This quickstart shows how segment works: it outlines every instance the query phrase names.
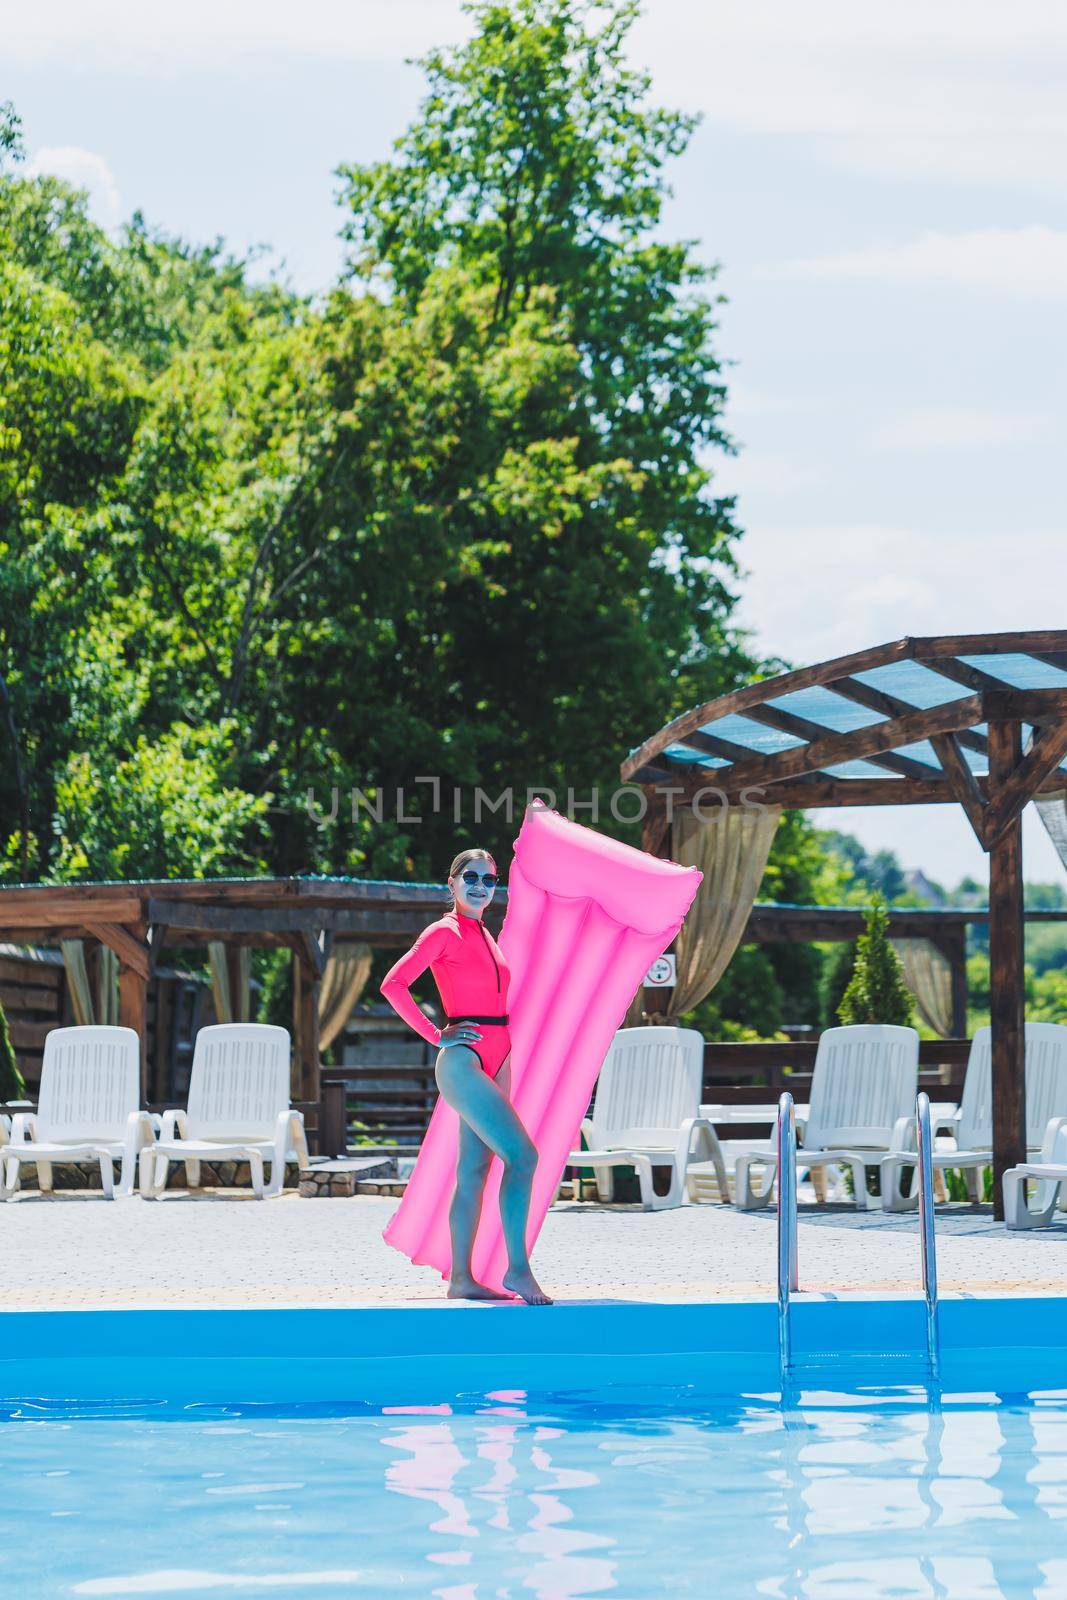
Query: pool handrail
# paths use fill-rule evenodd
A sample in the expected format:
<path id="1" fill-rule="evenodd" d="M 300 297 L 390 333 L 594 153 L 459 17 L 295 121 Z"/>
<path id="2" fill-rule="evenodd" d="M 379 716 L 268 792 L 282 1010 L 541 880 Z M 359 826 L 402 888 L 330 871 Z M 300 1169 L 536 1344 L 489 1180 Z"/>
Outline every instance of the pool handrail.
<path id="1" fill-rule="evenodd" d="M 932 1172 L 932 1135 L 929 1097 L 921 1091 L 916 1098 L 916 1133 L 918 1156 L 917 1168 L 923 1292 L 926 1306 L 927 1353 L 932 1377 L 937 1381 L 939 1372 L 938 1294 Z"/>
<path id="2" fill-rule="evenodd" d="M 779 1098 L 777 1125 L 777 1177 L 778 1308 L 780 1365 L 784 1384 L 791 1365 L 790 1312 L 790 1295 L 798 1290 L 796 1121 L 793 1097 L 789 1092 L 783 1092 Z"/>

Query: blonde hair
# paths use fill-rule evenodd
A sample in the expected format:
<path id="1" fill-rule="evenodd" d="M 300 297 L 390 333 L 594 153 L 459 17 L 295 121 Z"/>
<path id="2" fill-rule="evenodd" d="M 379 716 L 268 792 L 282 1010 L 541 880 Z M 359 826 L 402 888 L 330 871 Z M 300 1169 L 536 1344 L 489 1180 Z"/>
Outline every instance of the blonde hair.
<path id="1" fill-rule="evenodd" d="M 459 853 L 454 859 L 449 869 L 448 875 L 449 885 L 449 903 L 454 904 L 454 893 L 452 889 L 450 880 L 460 873 L 469 862 L 476 859 L 487 859 L 496 868 L 495 859 L 488 850 L 481 848 L 469 848 Z"/>

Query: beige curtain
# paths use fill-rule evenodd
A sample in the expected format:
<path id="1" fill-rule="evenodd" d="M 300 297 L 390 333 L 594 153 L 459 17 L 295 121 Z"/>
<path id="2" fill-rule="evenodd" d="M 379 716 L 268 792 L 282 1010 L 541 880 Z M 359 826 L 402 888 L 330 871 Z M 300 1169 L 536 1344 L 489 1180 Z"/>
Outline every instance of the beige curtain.
<path id="1" fill-rule="evenodd" d="M 705 821 L 688 810 L 676 814 L 672 826 L 672 857 L 682 865 L 699 867 L 704 877 L 676 941 L 677 978 L 666 1013 L 646 1015 L 643 1011 L 644 992 L 639 990 L 627 1014 L 625 1026 L 634 1026 L 642 1021 L 672 1023 L 706 997 L 720 980 L 742 937 L 763 876 L 781 811 L 780 806 L 764 806 L 758 810 L 735 806 L 721 809 Z"/>
<path id="2" fill-rule="evenodd" d="M 320 1049 L 326 1049 L 343 1029 L 368 980 L 371 968 L 372 952 L 367 944 L 337 944 L 326 961 L 319 988 L 319 1021 Z"/>
<path id="3" fill-rule="evenodd" d="M 95 1004 L 87 969 L 84 941 L 77 939 L 60 940 L 75 1022 L 80 1026 L 118 1024 L 119 1012 L 118 980 L 119 972 L 119 959 L 109 947 L 101 945 Z"/>
<path id="4" fill-rule="evenodd" d="M 247 946 L 237 946 L 237 993 L 232 995 L 226 944 L 221 941 L 209 941 L 208 948 L 210 979 L 218 1023 L 248 1022 L 250 1012 L 251 949 Z"/>
<path id="5" fill-rule="evenodd" d="M 894 938 L 889 941 L 900 958 L 905 982 L 915 999 L 920 1016 L 940 1037 L 949 1038 L 952 1034 L 952 972 L 949 960 L 931 941 L 920 938 Z"/>
<path id="6" fill-rule="evenodd" d="M 74 1018 L 78 1026 L 92 1026 L 95 1021 L 93 1001 L 86 966 L 83 941 L 76 939 L 61 940 L 61 947 Z"/>
<path id="7" fill-rule="evenodd" d="M 1042 822 L 1063 864 L 1067 868 L 1067 788 L 1035 798 L 1034 802 Z"/>

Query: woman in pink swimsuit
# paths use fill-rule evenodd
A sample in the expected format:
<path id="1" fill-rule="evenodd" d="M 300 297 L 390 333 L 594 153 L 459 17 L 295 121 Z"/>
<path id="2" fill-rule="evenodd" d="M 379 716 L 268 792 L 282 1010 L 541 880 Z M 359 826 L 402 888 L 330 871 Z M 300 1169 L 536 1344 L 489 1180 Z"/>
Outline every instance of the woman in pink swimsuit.
<path id="1" fill-rule="evenodd" d="M 452 1250 L 450 1298 L 507 1299 L 473 1277 L 471 1257 L 481 1211 L 483 1192 L 493 1155 L 499 1156 L 504 1168 L 500 1188 L 500 1215 L 510 1267 L 502 1282 L 511 1293 L 531 1304 L 551 1304 L 532 1274 L 525 1240 L 531 1190 L 537 1159 L 535 1147 L 508 1098 L 510 1078 L 507 996 L 510 973 L 503 954 L 481 920 L 498 884 L 494 861 L 484 850 L 466 850 L 453 860 L 448 879 L 454 907 L 424 930 L 409 951 L 394 964 L 381 983 L 381 993 L 408 1025 L 439 1049 L 435 1070 L 440 1093 L 460 1116 L 457 1181 L 449 1216 Z M 430 966 L 444 1006 L 446 1027 L 438 1029 L 415 1003 L 409 987 Z"/>

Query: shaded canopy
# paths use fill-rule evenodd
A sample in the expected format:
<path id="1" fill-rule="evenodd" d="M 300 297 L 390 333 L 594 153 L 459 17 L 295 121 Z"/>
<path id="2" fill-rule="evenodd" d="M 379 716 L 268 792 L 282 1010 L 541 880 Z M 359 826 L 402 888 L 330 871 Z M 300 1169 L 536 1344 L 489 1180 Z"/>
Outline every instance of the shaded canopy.
<path id="1" fill-rule="evenodd" d="M 1067 750 L 1067 630 L 915 638 L 911 637 L 748 685 L 677 716 L 630 753 L 620 770 L 624 779 L 645 785 L 649 803 L 644 830 L 646 849 L 670 853 L 672 806 L 706 818 L 762 805 L 802 808 L 959 802 L 990 861 L 990 953 L 994 1214 L 1003 1216 L 1003 1172 L 1026 1159 L 1023 910 L 1021 812 L 1030 798 L 1064 792 Z"/>
<path id="2" fill-rule="evenodd" d="M 682 805 L 706 788 L 738 801 L 746 790 L 766 789 L 774 803 L 796 807 L 957 802 L 963 806 L 985 849 L 1032 794 L 1063 789 L 1067 767 L 1067 630 L 1008 634 L 907 638 L 757 682 L 695 707 L 672 720 L 629 754 L 621 769 L 623 778 L 662 790 L 669 785 L 681 788 Z M 1026 754 L 1005 790 L 986 811 L 989 768 L 989 722 L 1011 720 L 1020 724 Z M 702 802 L 710 813 L 714 805 L 710 795 Z"/>

